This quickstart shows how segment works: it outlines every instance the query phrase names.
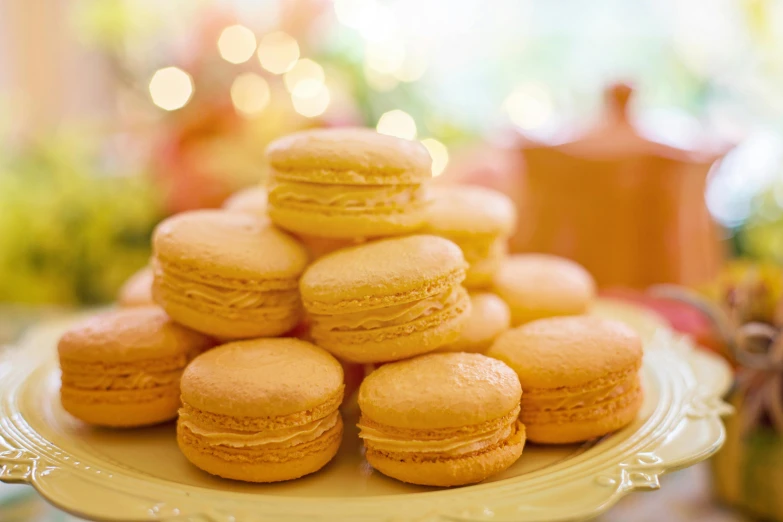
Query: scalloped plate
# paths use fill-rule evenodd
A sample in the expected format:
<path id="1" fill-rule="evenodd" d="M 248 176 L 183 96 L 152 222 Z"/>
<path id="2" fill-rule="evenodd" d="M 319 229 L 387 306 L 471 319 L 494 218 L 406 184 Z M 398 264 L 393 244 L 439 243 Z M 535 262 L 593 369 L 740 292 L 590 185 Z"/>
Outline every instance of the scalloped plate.
<path id="1" fill-rule="evenodd" d="M 731 384 L 731 371 L 721 359 L 693 349 L 685 338 L 674 335 L 656 316 L 625 305 L 602 300 L 592 313 L 622 320 L 636 328 L 646 340 L 643 374 L 646 399 L 638 419 L 625 429 L 595 442 L 562 447 L 528 445 L 519 461 L 507 471 L 480 484 L 461 488 L 441 489 L 409 486 L 374 472 L 364 460 L 355 429 L 347 428 L 342 447 L 336 459 L 320 472 L 299 480 L 270 485 L 254 485 L 214 478 L 191 466 L 177 450 L 173 423 L 147 429 L 116 431 L 89 428 L 69 416 L 58 404 L 59 372 L 55 355 L 56 340 L 73 320 L 40 326 L 0 360 L 0 481 L 32 484 L 50 503 L 79 516 L 95 519 L 210 522 L 381 521 L 548 521 L 581 519 L 599 515 L 629 491 L 657 489 L 660 474 L 693 464 L 712 455 L 724 442 L 724 428 L 719 416 L 731 410 L 720 398 Z M 346 427 L 355 425 L 356 409 L 347 408 Z"/>

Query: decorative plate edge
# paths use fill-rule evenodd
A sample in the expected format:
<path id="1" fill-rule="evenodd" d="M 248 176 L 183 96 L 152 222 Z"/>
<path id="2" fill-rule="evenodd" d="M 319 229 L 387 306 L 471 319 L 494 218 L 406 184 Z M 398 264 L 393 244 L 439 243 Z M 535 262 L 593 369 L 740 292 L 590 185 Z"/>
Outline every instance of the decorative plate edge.
<path id="1" fill-rule="evenodd" d="M 734 411 L 722 398 L 727 390 L 712 386 L 696 386 L 688 404 L 683 410 L 681 422 L 708 423 L 710 433 L 716 433 L 714 440 L 704 444 L 701 452 L 676 461 L 674 466 L 668 465 L 656 454 L 677 439 L 657 441 L 594 478 L 595 485 L 614 489 L 608 500 L 591 513 L 581 513 L 579 518 L 596 516 L 606 511 L 624 496 L 634 491 L 659 489 L 661 475 L 706 460 L 721 447 L 725 439 L 725 427 L 720 418 Z M 55 471 L 71 473 L 43 455 L 37 455 L 14 443 L 2 428 L 10 419 L 0 418 L 0 482 L 31 485 L 46 500 L 57 505 L 57 499 L 48 494 L 43 484 Z M 239 512 L 231 513 L 205 505 L 188 498 L 179 506 L 147 499 L 148 520 L 164 522 L 204 522 L 267 521 L 271 518 Z M 0 350 L 0 381 L 13 370 L 26 372 L 35 367 L 37 358 L 23 356 L 25 342 Z M 410 520 L 414 522 L 462 522 L 488 520 L 493 510 L 490 506 L 476 506 L 461 515 L 432 512 Z M 697 360 L 708 355 L 695 350 L 690 340 L 669 330 L 661 332 L 667 339 L 667 349 L 688 352 L 688 362 L 692 369 Z M 11 398 L 7 393 L 0 393 L 0 400 L 7 401 Z M 555 519 L 547 518 L 542 520 L 574 520 L 573 516 Z M 87 515 L 61 506 L 79 517 Z M 317 517 L 305 517 L 300 520 L 325 520 Z M 728 365 L 724 363 L 725 371 L 730 373 Z M 17 364 L 10 364 L 16 359 Z"/>

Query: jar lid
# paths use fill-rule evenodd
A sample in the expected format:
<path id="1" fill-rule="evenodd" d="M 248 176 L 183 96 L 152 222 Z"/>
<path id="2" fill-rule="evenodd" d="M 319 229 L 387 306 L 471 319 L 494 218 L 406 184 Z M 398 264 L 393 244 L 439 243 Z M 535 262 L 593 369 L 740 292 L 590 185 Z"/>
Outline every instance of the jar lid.
<path id="1" fill-rule="evenodd" d="M 632 87 L 626 84 L 614 84 L 604 91 L 606 111 L 601 123 L 573 141 L 556 144 L 535 143 L 531 148 L 538 149 L 549 149 L 567 155 L 590 160 L 612 160 L 639 157 L 660 157 L 692 163 L 697 162 L 711 163 L 723 155 L 723 151 L 718 152 L 706 146 L 701 150 L 693 150 L 676 147 L 655 141 L 643 136 L 629 119 L 629 103 L 634 91 Z"/>

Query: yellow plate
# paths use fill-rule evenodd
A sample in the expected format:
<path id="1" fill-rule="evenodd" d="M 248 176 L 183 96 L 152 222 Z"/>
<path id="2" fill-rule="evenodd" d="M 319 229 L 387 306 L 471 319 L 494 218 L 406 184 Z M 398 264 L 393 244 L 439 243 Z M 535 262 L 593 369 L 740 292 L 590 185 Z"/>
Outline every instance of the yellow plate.
<path id="1" fill-rule="evenodd" d="M 70 320 L 38 327 L 0 360 L 0 481 L 32 484 L 43 497 L 64 510 L 90 519 L 210 522 L 432 521 L 545 521 L 582 519 L 602 513 L 627 492 L 659 488 L 659 475 L 707 459 L 724 441 L 724 429 L 719 416 L 731 410 L 720 399 L 731 383 L 731 371 L 721 359 L 693 349 L 688 341 L 664 327 L 658 317 L 625 305 L 605 301 L 598 304 L 593 313 L 626 321 L 637 329 L 647 341 L 643 371 L 646 400 L 638 420 L 621 432 L 588 444 L 560 447 L 529 445 L 518 462 L 507 471 L 480 484 L 461 488 L 441 489 L 410 486 L 377 474 L 363 459 L 355 429 L 347 428 L 343 445 L 336 459 L 320 472 L 300 480 L 270 485 L 254 485 L 214 478 L 189 465 L 176 447 L 173 423 L 149 429 L 114 431 L 88 428 L 62 411 L 58 398 L 59 377 L 54 346 Z M 346 426 L 355 425 L 356 411 L 347 411 Z"/>

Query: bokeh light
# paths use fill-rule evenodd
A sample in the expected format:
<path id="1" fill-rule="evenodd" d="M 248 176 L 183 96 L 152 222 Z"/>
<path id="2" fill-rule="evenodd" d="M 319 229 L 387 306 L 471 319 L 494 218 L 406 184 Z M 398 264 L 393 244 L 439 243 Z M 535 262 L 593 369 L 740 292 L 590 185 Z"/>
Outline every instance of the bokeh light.
<path id="1" fill-rule="evenodd" d="M 248 72 L 239 75 L 234 81 L 231 87 L 231 99 L 237 111 L 246 116 L 255 116 L 262 112 L 268 105 L 271 97 L 268 82 L 261 76 L 252 72 Z"/>
<path id="2" fill-rule="evenodd" d="M 329 89 L 323 83 L 320 89 L 314 95 L 311 81 L 305 81 L 298 84 L 292 93 L 292 102 L 295 111 L 301 115 L 310 118 L 319 116 L 325 112 L 328 107 L 331 100 Z"/>
<path id="3" fill-rule="evenodd" d="M 308 89 L 312 91 L 311 95 L 315 96 L 324 84 L 325 80 L 325 74 L 322 66 L 310 59 L 302 59 L 297 61 L 295 65 L 289 71 L 285 73 L 284 82 L 289 92 L 293 92 L 299 87 L 301 93 L 307 92 Z"/>
<path id="4" fill-rule="evenodd" d="M 369 87 L 378 92 L 387 92 L 393 90 L 399 84 L 399 80 L 394 76 L 390 74 L 380 72 L 368 66 L 365 61 L 364 72 L 365 79 Z"/>
<path id="5" fill-rule="evenodd" d="M 300 54 L 299 46 L 297 42 L 293 37 L 282 31 L 277 31 L 266 34 L 261 40 L 258 49 L 258 58 L 263 68 L 274 74 L 282 74 L 292 69 L 299 58 Z"/>
<path id="6" fill-rule="evenodd" d="M 398 137 L 411 140 L 415 138 L 417 133 L 417 128 L 414 119 L 407 113 L 401 110 L 392 110 L 383 114 L 379 120 L 376 128 L 379 133 Z"/>
<path id="7" fill-rule="evenodd" d="M 449 155 L 447 147 L 444 144 L 437 140 L 432 138 L 428 138 L 421 141 L 422 143 L 428 151 L 432 159 L 432 174 L 434 178 L 442 174 L 448 163 L 449 159 Z"/>
<path id="8" fill-rule="evenodd" d="M 337 19 L 342 24 L 358 31 L 366 41 L 387 41 L 399 36 L 399 28 L 396 15 L 389 7 L 380 4 L 375 0 L 334 0 L 334 8 Z"/>
<path id="9" fill-rule="evenodd" d="M 419 52 L 406 52 L 402 65 L 394 71 L 394 75 L 397 80 L 404 82 L 414 82 L 419 80 L 425 74 L 428 65 L 423 53 Z"/>
<path id="10" fill-rule="evenodd" d="M 399 27 L 395 13 L 388 7 L 384 5 L 376 5 L 376 7 L 364 15 L 359 21 L 358 27 L 356 28 L 364 39 L 369 42 L 381 42 L 390 41 L 398 38 L 400 32 Z"/>
<path id="11" fill-rule="evenodd" d="M 222 31 L 217 43 L 219 52 L 222 58 L 233 64 L 238 64 L 243 63 L 250 59 L 256 50 L 257 45 L 256 38 L 253 32 L 245 26 L 239 25 L 234 25 L 226 28 Z"/>
<path id="12" fill-rule="evenodd" d="M 366 25 L 374 18 L 378 3 L 374 0 L 334 0 L 334 8 L 337 19 L 341 24 L 354 29 L 358 29 Z"/>
<path id="13" fill-rule="evenodd" d="M 553 115 L 553 106 L 551 98 L 548 92 L 540 86 L 534 84 L 520 85 L 507 97 L 504 103 L 504 107 L 509 117 L 514 124 L 519 127 L 526 130 L 531 130 L 538 129 L 545 125 Z"/>
<path id="14" fill-rule="evenodd" d="M 368 67 L 382 73 L 391 74 L 400 70 L 404 64 L 405 60 L 405 49 L 403 43 L 397 40 L 388 40 L 390 41 L 373 42 L 369 42 L 365 50 L 365 61 Z"/>
<path id="15" fill-rule="evenodd" d="M 189 101 L 193 93 L 193 83 L 190 75 L 181 69 L 174 67 L 167 67 L 156 71 L 149 83 L 149 90 L 153 103 L 159 107 L 168 111 L 176 110 L 185 106 Z"/>

